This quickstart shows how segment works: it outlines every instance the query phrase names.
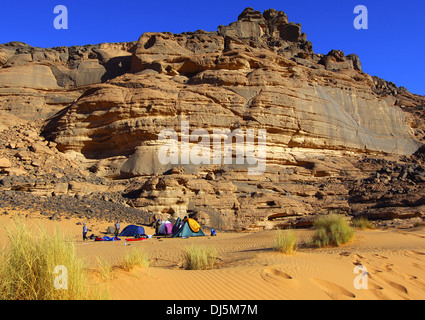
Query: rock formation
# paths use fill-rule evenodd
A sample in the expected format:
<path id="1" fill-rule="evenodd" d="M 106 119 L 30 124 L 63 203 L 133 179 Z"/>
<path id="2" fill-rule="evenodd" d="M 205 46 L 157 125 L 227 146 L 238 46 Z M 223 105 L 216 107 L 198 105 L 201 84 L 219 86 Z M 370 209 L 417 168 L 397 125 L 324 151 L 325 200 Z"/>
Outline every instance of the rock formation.
<path id="1" fill-rule="evenodd" d="M 87 85 L 103 82 L 130 71 L 132 49 L 135 43 L 122 43 L 67 47 L 60 47 L 49 49 L 35 48 L 21 42 L 12 42 L 0 45 L 0 114 L 13 114 L 28 120 L 48 117 L 69 105 L 84 93 Z"/>
<path id="2" fill-rule="evenodd" d="M 213 32 L 199 31 L 180 34 L 164 33 L 144 33 L 137 42 L 66 48 L 40 49 L 16 42 L 0 46 L 0 110 L 27 120 L 37 120 L 41 141 L 28 143 L 16 148 L 17 141 L 5 141 L 11 146 L 0 153 L 0 165 L 5 174 L 12 174 L 16 161 L 24 161 L 22 176 L 32 163 L 31 152 L 60 157 L 92 179 L 103 179 L 103 186 L 95 188 L 97 193 L 116 193 L 129 206 L 142 209 L 144 218 L 161 214 L 172 219 L 190 214 L 205 225 L 231 230 L 253 230 L 283 226 L 309 226 L 316 215 L 334 212 L 383 220 L 423 218 L 422 159 L 419 155 L 424 135 L 423 111 L 425 98 L 411 94 L 406 89 L 364 73 L 358 56 L 334 49 L 326 55 L 314 53 L 312 44 L 301 30 L 301 25 L 290 22 L 284 12 L 271 9 L 262 13 L 247 7 L 236 21 Z M 164 129 L 174 130 L 180 142 L 187 137 L 180 124 L 189 122 L 191 131 L 201 129 L 212 137 L 215 131 L 242 132 L 266 130 L 266 152 L 267 168 L 263 175 L 247 175 L 248 163 L 236 164 L 237 148 L 233 147 L 233 163 L 212 162 L 213 146 L 209 146 L 210 164 L 163 164 L 157 155 L 165 143 L 158 138 Z M 59 193 L 73 196 L 76 190 L 90 195 L 92 186 L 67 184 L 47 188 L 42 195 L 51 196 Z M 191 150 L 199 144 L 199 138 L 189 142 Z M 11 177 L 1 179 L 5 190 Z"/>

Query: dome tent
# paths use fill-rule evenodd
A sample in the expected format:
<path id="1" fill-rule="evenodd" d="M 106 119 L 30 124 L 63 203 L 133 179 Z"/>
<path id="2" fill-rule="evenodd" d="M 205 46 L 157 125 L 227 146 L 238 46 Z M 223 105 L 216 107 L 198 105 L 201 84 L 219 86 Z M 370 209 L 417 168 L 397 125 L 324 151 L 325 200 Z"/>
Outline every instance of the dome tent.
<path id="1" fill-rule="evenodd" d="M 134 237 L 139 236 L 143 236 L 145 235 L 145 231 L 143 227 L 142 226 L 130 225 L 123 229 L 119 235 L 120 236 L 126 236 L 130 237 L 132 236 Z"/>
<path id="2" fill-rule="evenodd" d="M 172 234 L 173 225 L 172 223 L 168 221 L 164 221 L 161 225 L 159 229 L 159 234 L 161 235 L 165 235 Z"/>
<path id="3" fill-rule="evenodd" d="M 182 227 L 176 231 L 175 232 L 172 237 L 174 238 L 177 237 L 189 237 L 202 236 L 206 236 L 204 232 L 201 230 L 200 225 L 193 219 L 189 218 L 184 220 L 184 223 Z"/>

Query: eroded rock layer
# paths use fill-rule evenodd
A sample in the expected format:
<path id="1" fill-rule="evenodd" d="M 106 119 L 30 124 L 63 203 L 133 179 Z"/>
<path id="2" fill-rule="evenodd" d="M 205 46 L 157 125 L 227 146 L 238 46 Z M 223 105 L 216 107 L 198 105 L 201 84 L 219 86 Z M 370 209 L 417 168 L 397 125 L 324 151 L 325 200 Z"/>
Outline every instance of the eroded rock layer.
<path id="1" fill-rule="evenodd" d="M 283 12 L 271 9 L 262 13 L 247 7 L 237 21 L 214 32 L 197 31 L 180 34 L 162 33 L 144 33 L 137 42 L 68 48 L 39 49 L 16 43 L 0 46 L 0 111 L 28 119 L 47 118 L 43 124 L 38 126 L 43 148 L 39 147 L 39 152 L 52 152 L 72 163 L 88 176 L 100 177 L 125 199 L 127 205 L 145 210 L 140 215 L 160 215 L 172 219 L 190 214 L 205 225 L 231 230 L 252 230 L 282 226 L 310 226 L 315 216 L 335 212 L 355 216 L 364 215 L 371 219 L 423 219 L 423 208 L 421 147 L 424 135 L 423 110 L 425 99 L 393 84 L 364 73 L 358 56 L 333 50 L 326 55 L 316 54 L 299 24 L 291 23 Z M 214 139 L 222 132 L 238 132 L 247 142 L 249 130 L 255 133 L 265 130 L 266 170 L 257 176 L 247 174 L 251 163 L 237 163 L 237 157 L 242 149 L 233 144 L 231 164 L 220 158 L 214 163 Z M 25 161 L 25 150 L 29 155 L 21 170 L 33 170 L 31 152 L 37 152 L 32 145 L 19 149 L 13 139 L 9 139 L 4 158 L 5 173 L 11 175 L 14 159 Z M 202 138 L 189 136 L 200 129 L 208 137 L 206 161 L 184 163 L 182 141 L 189 141 L 189 151 L 199 147 Z M 160 152 L 168 140 L 161 142 L 160 135 L 166 128 L 173 131 L 180 144 L 178 163 L 164 163 Z M 71 196 L 76 187 L 68 182 L 67 187 L 54 184 L 46 196 L 53 196 L 58 192 Z M 89 186 L 92 193 L 109 194 L 112 189 Z M 406 200 L 410 193 L 415 193 L 414 200 Z M 190 124 L 187 132 L 183 127 L 184 122 Z"/>

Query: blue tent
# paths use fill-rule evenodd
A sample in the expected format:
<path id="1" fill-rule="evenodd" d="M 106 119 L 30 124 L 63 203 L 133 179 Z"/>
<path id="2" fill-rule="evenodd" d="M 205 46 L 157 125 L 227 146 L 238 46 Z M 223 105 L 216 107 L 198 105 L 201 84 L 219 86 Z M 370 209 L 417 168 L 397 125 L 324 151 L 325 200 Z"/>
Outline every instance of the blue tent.
<path id="1" fill-rule="evenodd" d="M 137 236 L 141 236 L 145 235 L 145 231 L 143 227 L 142 226 L 130 225 L 126 227 L 125 227 L 119 235 L 120 236 L 126 236 L 130 237 L 131 236 L 135 237 Z"/>

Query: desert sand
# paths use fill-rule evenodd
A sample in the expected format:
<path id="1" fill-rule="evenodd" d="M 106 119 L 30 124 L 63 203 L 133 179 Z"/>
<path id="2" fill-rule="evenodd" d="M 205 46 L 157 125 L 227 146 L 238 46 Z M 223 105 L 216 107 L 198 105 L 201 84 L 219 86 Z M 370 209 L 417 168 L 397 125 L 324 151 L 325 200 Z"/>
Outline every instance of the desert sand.
<path id="1" fill-rule="evenodd" d="M 111 298 L 115 300 L 377 300 L 421 300 L 425 298 L 425 227 L 419 227 L 407 230 L 378 230 L 356 231 L 355 239 L 350 243 L 338 248 L 316 249 L 301 244 L 312 235 L 313 230 L 296 230 L 295 233 L 300 244 L 294 254 L 288 256 L 272 250 L 272 245 L 277 231 L 265 231 L 253 233 L 228 233 L 220 232 L 214 237 L 208 236 L 188 239 L 160 237 L 125 244 L 124 240 L 113 242 L 82 241 L 81 231 L 83 226 L 77 223 L 87 222 L 91 234 L 101 235 L 112 224 L 101 221 L 84 221 L 76 219 L 62 219 L 58 221 L 52 221 L 36 212 L 18 212 L 14 210 L 7 210 L 8 214 L 1 214 L 0 219 L 0 244 L 2 248 L 7 245 L 8 239 L 3 229 L 15 220 L 22 219 L 32 227 L 42 226 L 49 232 L 58 228 L 74 242 L 79 256 L 84 260 L 90 275 L 90 283 L 107 287 Z M 214 270 L 183 270 L 182 250 L 192 244 L 216 247 L 218 254 L 218 265 Z M 149 256 L 150 266 L 146 268 L 139 267 L 127 273 L 119 265 L 126 252 L 135 247 L 142 249 Z M 354 272 L 357 265 L 362 265 L 367 268 L 367 289 L 356 290 L 354 283 L 359 274 Z M 100 260 L 112 264 L 113 270 L 112 279 L 100 279 L 96 272 Z M 153 229 L 145 226 L 146 234 L 154 234 Z"/>

